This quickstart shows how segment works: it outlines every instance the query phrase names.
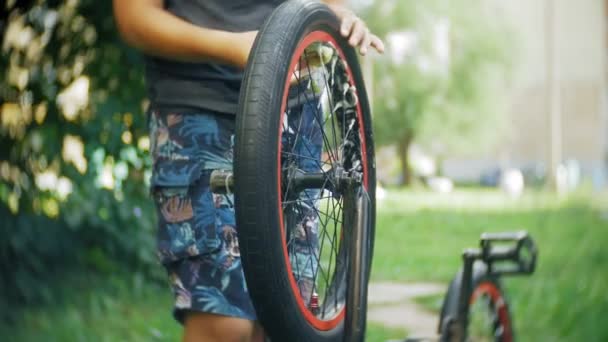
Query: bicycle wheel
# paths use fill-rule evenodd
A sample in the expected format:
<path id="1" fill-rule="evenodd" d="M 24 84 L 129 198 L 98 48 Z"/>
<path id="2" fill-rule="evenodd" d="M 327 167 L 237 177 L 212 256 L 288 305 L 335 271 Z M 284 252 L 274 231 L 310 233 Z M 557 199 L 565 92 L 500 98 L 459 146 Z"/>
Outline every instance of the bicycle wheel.
<path id="1" fill-rule="evenodd" d="M 310 1 L 289 1 L 276 9 L 262 28 L 254 45 L 242 85 L 236 129 L 235 164 L 235 203 L 241 254 L 246 280 L 258 317 L 273 340 L 282 341 L 340 341 L 343 337 L 346 316 L 357 317 L 360 335 L 364 330 L 365 299 L 373 241 L 375 203 L 375 170 L 370 111 L 362 77 L 355 52 L 339 34 L 337 18 L 326 6 Z M 364 265 L 353 269 L 353 260 Z"/>
<path id="2" fill-rule="evenodd" d="M 459 298 L 462 273 L 461 271 L 451 283 L 442 308 L 440 323 L 440 328 L 442 335 L 442 341 L 458 342 L 465 341 L 484 342 L 488 341 L 503 342 L 514 342 L 514 328 L 507 301 L 497 276 L 487 274 L 485 265 L 476 262 L 474 271 L 472 285 L 466 312 L 468 313 L 466 327 L 461 327 L 453 320 L 457 317 L 462 320 L 462 316 L 458 312 Z"/>
<path id="3" fill-rule="evenodd" d="M 471 341 L 480 341 L 513 342 L 513 326 L 506 299 L 503 297 L 503 291 L 495 277 L 485 277 L 478 280 L 474 286 L 469 305 L 469 317 L 468 336 Z"/>

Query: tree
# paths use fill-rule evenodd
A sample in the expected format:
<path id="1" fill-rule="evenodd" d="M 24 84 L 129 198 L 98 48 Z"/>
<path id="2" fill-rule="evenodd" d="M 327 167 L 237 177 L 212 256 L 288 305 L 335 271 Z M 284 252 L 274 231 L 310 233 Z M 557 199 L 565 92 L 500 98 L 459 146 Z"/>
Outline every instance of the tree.
<path id="1" fill-rule="evenodd" d="M 476 150 L 491 146 L 500 136 L 497 132 L 506 126 L 505 107 L 501 99 L 509 69 L 510 45 L 506 39 L 512 39 L 506 27 L 485 1 L 423 1 L 403 0 L 376 2 L 377 5 L 367 7 L 364 13 L 370 27 L 384 37 L 389 49 L 386 54 L 374 60 L 374 95 L 373 102 L 376 136 L 379 145 L 396 144 L 402 167 L 402 179 L 406 185 L 411 179 L 408 151 L 414 141 L 423 145 L 437 147 L 444 153 Z"/>

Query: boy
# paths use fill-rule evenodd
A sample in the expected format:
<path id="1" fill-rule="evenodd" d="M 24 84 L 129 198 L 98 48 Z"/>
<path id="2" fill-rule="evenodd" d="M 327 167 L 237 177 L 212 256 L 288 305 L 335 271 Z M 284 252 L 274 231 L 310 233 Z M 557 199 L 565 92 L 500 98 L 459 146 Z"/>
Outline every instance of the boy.
<path id="1" fill-rule="evenodd" d="M 147 90 L 150 101 L 150 131 L 153 166 L 152 186 L 158 214 L 158 253 L 169 274 L 176 299 L 174 315 L 184 326 L 183 340 L 187 342 L 202 341 L 262 341 L 263 333 L 256 321 L 255 312 L 248 294 L 241 266 L 231 197 L 210 193 L 208 183 L 210 172 L 215 169 L 232 169 L 232 146 L 240 83 L 255 36 L 266 18 L 283 0 L 113 0 L 114 12 L 119 30 L 127 42 L 145 53 Z M 341 34 L 364 55 L 371 47 L 381 52 L 384 48 L 381 40 L 370 32 L 362 21 L 342 5 L 343 0 L 325 0 L 341 21 Z"/>

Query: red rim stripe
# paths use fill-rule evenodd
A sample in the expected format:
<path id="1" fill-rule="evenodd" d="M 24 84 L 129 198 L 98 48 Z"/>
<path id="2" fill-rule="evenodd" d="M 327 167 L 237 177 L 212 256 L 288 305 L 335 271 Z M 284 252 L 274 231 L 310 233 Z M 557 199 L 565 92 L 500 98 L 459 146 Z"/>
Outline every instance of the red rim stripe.
<path id="1" fill-rule="evenodd" d="M 339 45 L 332 35 L 323 31 L 313 31 L 304 37 L 298 45 L 292 57 L 285 83 L 279 122 L 282 123 L 284 118 L 289 87 L 291 79 L 291 74 L 299 60 L 306 47 L 315 42 L 327 42 L 332 43 L 342 60 L 345 60 L 345 56 Z M 345 314 L 344 308 L 333 318 L 329 320 L 322 320 L 313 315 L 308 309 L 301 297 L 299 288 L 293 275 L 286 244 L 282 244 L 290 283 L 299 308 L 308 322 L 318 330 L 327 331 L 335 328 L 338 324 L 344 320 Z M 368 189 L 367 152 L 365 138 L 365 130 L 361 108 L 360 101 L 357 101 L 357 114 L 359 122 L 359 133 L 361 138 L 362 158 L 364 174 L 363 180 L 365 188 Z M 282 193 L 278 198 L 279 223 L 281 228 L 282 241 L 286 240 L 286 231 L 284 226 L 282 206 Z M 277 160 L 277 189 L 281 190 L 281 142 L 279 138 Z M 347 74 L 349 78 L 350 84 L 354 84 L 354 78 L 350 67 L 346 65 Z M 279 137 L 282 132 L 282 125 L 279 125 Z"/>
<path id="2" fill-rule="evenodd" d="M 485 293 L 489 295 L 492 301 L 496 307 L 498 311 L 499 320 L 504 329 L 504 342 L 512 342 L 513 340 L 512 330 L 510 318 L 509 318 L 507 305 L 505 300 L 504 300 L 500 291 L 493 282 L 484 281 L 479 284 L 472 295 L 470 301 L 470 306 L 476 301 L 478 297 Z"/>

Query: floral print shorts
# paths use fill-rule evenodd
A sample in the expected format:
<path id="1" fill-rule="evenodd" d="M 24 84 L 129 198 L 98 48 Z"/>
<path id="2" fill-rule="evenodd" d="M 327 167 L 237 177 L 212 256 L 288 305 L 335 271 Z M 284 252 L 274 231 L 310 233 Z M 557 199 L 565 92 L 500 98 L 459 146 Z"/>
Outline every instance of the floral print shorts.
<path id="1" fill-rule="evenodd" d="M 211 171 L 217 169 L 232 170 L 235 121 L 234 117 L 210 112 L 187 114 L 157 111 L 149 112 L 151 151 L 153 160 L 152 191 L 157 210 L 158 224 L 157 238 L 158 254 L 161 262 L 167 269 L 175 297 L 174 315 L 177 320 L 183 322 L 185 311 L 196 311 L 253 320 L 256 316 L 247 288 L 241 263 L 232 195 L 212 193 L 209 188 L 209 178 Z M 297 259 L 301 261 L 301 279 L 315 272 L 316 264 L 309 261 L 313 258 L 309 249 L 304 249 Z M 301 147 L 320 155 L 320 142 L 309 142 Z"/>
<path id="2" fill-rule="evenodd" d="M 185 311 L 197 311 L 254 320 L 256 316 L 248 292 L 241 264 L 236 228 L 232 195 L 216 194 L 209 190 L 209 177 L 212 170 L 217 169 L 231 170 L 234 135 L 234 118 L 211 112 L 187 114 L 151 111 L 149 115 L 151 150 L 153 160 L 152 191 L 157 210 L 158 225 L 157 236 L 158 257 L 167 270 L 175 297 L 174 316 L 178 321 L 183 322 Z"/>

